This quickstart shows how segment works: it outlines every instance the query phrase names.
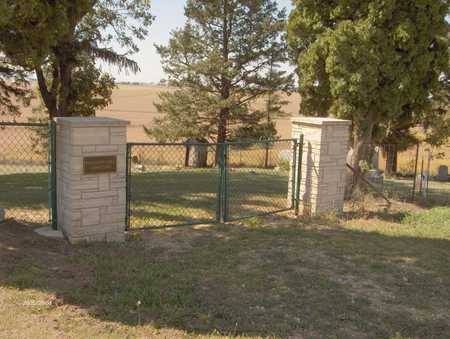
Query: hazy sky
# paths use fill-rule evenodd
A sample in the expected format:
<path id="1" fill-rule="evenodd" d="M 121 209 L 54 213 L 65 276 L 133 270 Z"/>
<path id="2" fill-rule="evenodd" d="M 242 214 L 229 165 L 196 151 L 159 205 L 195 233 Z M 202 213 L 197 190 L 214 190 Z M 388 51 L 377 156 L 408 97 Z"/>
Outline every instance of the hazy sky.
<path id="1" fill-rule="evenodd" d="M 137 61 L 142 71 L 137 74 L 132 74 L 118 73 L 116 69 L 103 66 L 104 69 L 110 72 L 115 76 L 117 81 L 144 82 L 156 82 L 165 77 L 160 64 L 159 56 L 154 48 L 154 44 L 167 44 L 171 31 L 176 28 L 183 26 L 185 21 L 184 14 L 184 10 L 185 0 L 152 0 L 152 11 L 156 18 L 151 27 L 149 35 L 147 39 L 139 43 L 140 52 L 134 55 L 133 59 Z M 291 7 L 291 0 L 277 0 L 280 7 L 285 7 L 289 10 Z"/>

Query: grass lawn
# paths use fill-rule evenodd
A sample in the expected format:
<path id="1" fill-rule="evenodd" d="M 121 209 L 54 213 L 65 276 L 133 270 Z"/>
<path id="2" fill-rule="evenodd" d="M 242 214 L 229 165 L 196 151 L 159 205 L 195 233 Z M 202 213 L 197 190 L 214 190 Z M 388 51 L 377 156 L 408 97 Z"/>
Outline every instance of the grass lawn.
<path id="1" fill-rule="evenodd" d="M 174 338 L 220 337 L 367 338 L 448 338 L 450 324 L 450 208 L 412 209 L 407 205 L 397 205 L 388 211 L 365 203 L 363 211 L 349 211 L 341 218 L 305 219 L 295 220 L 286 215 L 251 219 L 234 224 L 156 230 L 131 233 L 126 244 L 90 244 L 70 246 L 63 241 L 41 238 L 28 227 L 9 222 L 0 225 L 0 338 L 31 337 L 35 338 L 66 337 L 89 338 L 157 337 Z"/>
<path id="2" fill-rule="evenodd" d="M 173 170 L 156 172 L 134 173 L 130 176 L 131 216 L 131 227 L 136 228 L 148 226 L 162 226 L 195 223 L 212 222 L 216 219 L 218 183 L 218 169 L 205 169 Z M 287 208 L 288 175 L 287 171 L 270 169 L 239 169 L 229 169 L 229 215 L 234 218 L 250 216 Z M 37 173 L 13 173 L 0 176 L 0 206 L 6 209 L 7 217 L 30 223 L 46 223 L 48 219 L 48 174 L 43 172 Z"/>
<path id="3" fill-rule="evenodd" d="M 198 169 L 172 168 L 168 169 L 156 169 L 150 172 L 133 172 L 129 180 L 130 186 L 131 228 L 154 227 L 173 225 L 207 223 L 215 221 L 218 201 L 218 169 L 214 168 Z M 228 169 L 228 214 L 231 219 L 257 215 L 290 207 L 287 200 L 288 186 L 288 170 L 282 169 L 238 168 Z M 47 223 L 49 214 L 48 205 L 48 175 L 43 166 L 40 172 L 0 174 L 0 206 L 6 209 L 7 217 L 29 223 Z M 420 203 L 430 206 L 450 206 L 450 183 L 434 182 L 429 182 L 429 193 L 427 199 L 420 198 L 419 193 L 415 194 Z M 386 179 L 384 183 L 385 192 L 391 199 L 410 200 L 413 183 L 411 179 Z"/>
<path id="4" fill-rule="evenodd" d="M 161 226 L 194 223 L 215 222 L 218 200 L 219 174 L 217 169 L 195 169 L 161 170 L 157 172 L 133 173 L 130 179 L 131 228 L 136 228 L 148 226 Z M 236 218 L 257 215 L 262 213 L 285 209 L 288 207 L 287 195 L 288 189 L 288 172 L 283 170 L 242 168 L 233 168 L 228 171 L 228 208 L 230 218 Z"/>
<path id="5" fill-rule="evenodd" d="M 48 173 L 45 172 L 46 168 L 43 168 L 42 172 L 22 173 L 10 173 L 8 174 L 0 173 L 0 208 L 6 209 L 6 218 L 12 218 L 29 223 L 47 223 L 49 219 L 48 198 Z"/>
<path id="6" fill-rule="evenodd" d="M 426 197 L 422 196 L 419 191 L 419 182 L 416 183 L 417 187 L 415 197 L 417 201 L 425 205 L 434 206 L 450 206 L 450 182 L 442 182 L 430 180 L 428 186 L 428 193 Z M 401 200 L 406 201 L 411 199 L 412 193 L 412 189 L 414 185 L 412 178 L 386 178 L 384 181 L 383 189 L 387 196 L 395 200 Z"/>

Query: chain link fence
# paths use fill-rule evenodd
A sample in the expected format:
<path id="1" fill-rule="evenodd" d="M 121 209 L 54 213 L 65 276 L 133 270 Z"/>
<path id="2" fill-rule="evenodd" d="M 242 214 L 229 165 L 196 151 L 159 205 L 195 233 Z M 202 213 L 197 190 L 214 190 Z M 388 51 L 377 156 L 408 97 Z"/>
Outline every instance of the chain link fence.
<path id="1" fill-rule="evenodd" d="M 416 191 L 415 196 L 423 202 L 430 205 L 443 205 L 450 206 L 450 178 L 449 174 L 450 160 L 450 145 L 438 148 L 434 148 L 423 144 L 419 153 L 418 164 L 418 168 L 416 182 Z"/>
<path id="2" fill-rule="evenodd" d="M 216 144 L 199 144 L 179 144 L 128 144 L 127 161 L 128 167 L 127 184 L 128 224 L 130 228 L 142 228 L 147 226 L 162 227 L 213 222 L 215 221 L 218 201 L 219 177 L 219 171 L 215 163 Z"/>
<path id="3" fill-rule="evenodd" d="M 51 210 L 48 205 L 52 195 L 53 181 L 50 176 L 51 168 L 48 139 L 53 134 L 48 132 L 51 127 L 46 124 L 0 122 L 0 208 L 5 210 L 5 217 L 14 219 L 29 224 L 48 224 L 51 219 Z"/>
<path id="4" fill-rule="evenodd" d="M 298 142 L 291 140 L 280 140 L 272 142 L 227 143 L 227 160 L 226 165 L 227 169 L 226 192 L 226 210 L 227 220 L 232 220 L 288 210 L 293 208 L 293 201 L 288 199 L 289 175 L 292 157 L 297 152 Z"/>
<path id="5" fill-rule="evenodd" d="M 242 142 L 218 144 L 202 143 L 129 143 L 127 154 L 128 173 L 127 178 L 128 228 L 132 228 L 154 227 L 152 228 L 207 223 L 231 220 L 287 210 L 293 208 L 292 198 L 288 203 L 289 175 L 290 163 L 295 150 L 300 145 L 294 140 L 276 140 L 268 142 Z"/>
<path id="6" fill-rule="evenodd" d="M 450 180 L 448 172 L 450 165 L 450 147 L 446 146 L 435 148 L 424 143 L 411 146 L 405 149 L 395 144 L 390 144 L 374 145 L 369 147 L 372 154 L 372 160 L 369 165 L 370 169 L 366 175 L 368 180 L 373 184 L 390 199 L 401 201 L 413 201 L 431 205 L 450 205 Z"/>

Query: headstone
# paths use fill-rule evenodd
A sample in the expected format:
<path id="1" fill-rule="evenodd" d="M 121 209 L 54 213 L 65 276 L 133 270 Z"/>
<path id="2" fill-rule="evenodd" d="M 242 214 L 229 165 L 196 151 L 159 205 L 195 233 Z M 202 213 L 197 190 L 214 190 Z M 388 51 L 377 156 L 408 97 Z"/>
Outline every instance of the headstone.
<path id="1" fill-rule="evenodd" d="M 292 150 L 281 150 L 279 154 L 279 160 L 285 162 L 287 162 L 291 161 L 292 155 Z"/>
<path id="2" fill-rule="evenodd" d="M 380 189 L 382 189 L 384 181 L 383 176 L 381 172 L 375 169 L 372 169 L 368 171 L 365 176 L 367 180 L 375 186 Z"/>
<path id="3" fill-rule="evenodd" d="M 438 170 L 438 173 L 437 180 L 442 181 L 448 181 L 449 179 L 449 175 L 448 166 L 444 165 L 441 165 Z"/>
<path id="4" fill-rule="evenodd" d="M 188 167 L 199 168 L 203 168 L 207 167 L 208 148 L 207 144 L 202 142 L 195 139 L 191 139 L 187 142 L 187 146 L 189 149 Z"/>
<path id="5" fill-rule="evenodd" d="M 371 167 L 376 170 L 379 170 L 379 147 L 375 147 L 375 148 L 372 155 L 371 162 Z"/>
<path id="6" fill-rule="evenodd" d="M 191 157 L 191 166 L 195 168 L 202 168 L 207 167 L 207 163 L 208 147 L 207 145 L 197 144 L 192 146 L 191 151 L 192 152 Z"/>

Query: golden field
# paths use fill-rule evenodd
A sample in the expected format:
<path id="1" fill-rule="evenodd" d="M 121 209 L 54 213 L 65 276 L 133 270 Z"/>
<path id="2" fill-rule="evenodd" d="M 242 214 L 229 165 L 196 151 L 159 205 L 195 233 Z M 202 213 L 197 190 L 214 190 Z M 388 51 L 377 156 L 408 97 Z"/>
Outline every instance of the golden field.
<path id="1" fill-rule="evenodd" d="M 97 113 L 98 116 L 118 118 L 130 121 L 130 125 L 128 129 L 128 141 L 133 142 L 145 142 L 150 140 L 144 131 L 142 126 L 151 126 L 154 118 L 159 116 L 154 104 L 158 99 L 158 94 L 169 89 L 167 87 L 147 85 L 120 85 L 114 92 L 112 98 L 112 103 L 108 108 Z M 290 124 L 290 118 L 286 117 L 277 121 L 277 125 L 280 137 L 289 138 L 291 133 Z M 299 94 L 293 94 L 288 97 L 289 103 L 285 108 L 286 113 L 293 115 L 297 114 L 299 110 Z"/>
<path id="2" fill-rule="evenodd" d="M 157 100 L 160 92 L 170 90 L 168 87 L 152 85 L 125 85 L 121 84 L 113 91 L 112 100 L 112 104 L 105 109 L 97 112 L 97 116 L 118 118 L 126 120 L 130 122 L 128 130 L 128 142 L 147 142 L 151 141 L 144 131 L 143 126 L 151 126 L 154 118 L 159 115 L 154 105 Z M 285 96 L 289 103 L 285 108 L 285 112 L 290 115 L 297 115 L 299 110 L 300 97 L 297 93 L 289 96 Z M 277 121 L 279 136 L 283 138 L 289 138 L 291 133 L 290 120 L 289 116 Z M 16 121 L 27 122 L 29 117 L 33 117 L 32 108 L 38 106 L 38 100 L 34 100 L 30 107 L 23 108 L 21 115 Z M 263 102 L 257 102 L 256 107 L 261 106 Z"/>
<path id="3" fill-rule="evenodd" d="M 143 126 L 152 126 L 153 119 L 159 115 L 153 103 L 158 101 L 158 96 L 162 91 L 171 90 L 167 87 L 152 85 L 129 85 L 121 84 L 114 90 L 112 98 L 112 104 L 105 109 L 98 112 L 97 116 L 112 117 L 127 120 L 131 123 L 128 128 L 128 142 L 151 142 L 152 140 L 148 137 L 144 131 Z M 297 93 L 285 97 L 289 103 L 285 107 L 285 112 L 290 115 L 276 121 L 279 136 L 283 138 L 290 138 L 291 134 L 291 128 L 290 117 L 299 114 L 300 97 Z M 444 165 L 450 166 L 450 145 L 437 150 L 432 150 L 434 160 L 432 161 L 431 172 L 435 175 L 439 166 Z M 415 154 L 415 148 L 399 154 L 399 172 L 407 174 L 413 173 Z M 36 99 L 31 106 L 24 109 L 17 121 L 26 122 L 32 115 L 32 107 L 39 105 Z M 424 151 L 428 146 L 423 146 L 420 151 L 419 170 L 421 165 L 421 160 L 427 156 Z M 11 141 L 6 136 L 6 130 L 0 132 L 0 139 Z M 27 139 L 22 137 L 20 141 L 22 145 L 27 144 Z M 380 166 L 383 170 L 383 159 L 380 159 Z M 256 103 L 257 106 L 262 106 L 262 101 Z M 2 151 L 5 151 L 5 143 L 3 143 Z M 440 152 L 441 156 L 437 157 Z"/>

